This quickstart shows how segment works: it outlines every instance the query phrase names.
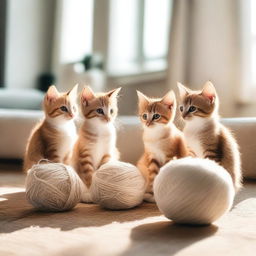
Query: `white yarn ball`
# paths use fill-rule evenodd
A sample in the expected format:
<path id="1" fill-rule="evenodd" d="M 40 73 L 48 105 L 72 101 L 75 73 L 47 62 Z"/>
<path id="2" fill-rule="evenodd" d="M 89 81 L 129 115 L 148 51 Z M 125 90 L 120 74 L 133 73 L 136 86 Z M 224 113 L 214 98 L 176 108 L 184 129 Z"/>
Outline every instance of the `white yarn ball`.
<path id="1" fill-rule="evenodd" d="M 222 167 L 213 161 L 208 159 L 190 158 L 185 158 L 171 161 L 161 168 L 159 173 L 154 182 L 154 194 L 157 205 L 162 213 L 168 218 L 177 223 L 194 224 L 209 224 L 215 221 L 230 209 L 232 205 L 235 193 L 231 177 L 229 173 Z"/>
<path id="2" fill-rule="evenodd" d="M 145 189 L 145 181 L 139 170 L 134 165 L 127 163 L 119 161 L 111 161 L 101 166 L 93 175 L 92 184 L 90 189 L 93 201 L 98 204 L 104 208 L 115 210 L 132 208 L 142 203 Z"/>
<path id="3" fill-rule="evenodd" d="M 77 174 L 72 167 L 59 163 L 48 163 L 46 164 L 39 164 L 33 165 L 31 169 L 28 172 L 25 185 L 26 189 L 26 196 L 28 201 L 36 208 L 43 211 L 55 211 L 55 212 L 68 210 L 72 208 L 80 201 L 81 195 L 81 189 L 82 183 L 80 179 Z"/>

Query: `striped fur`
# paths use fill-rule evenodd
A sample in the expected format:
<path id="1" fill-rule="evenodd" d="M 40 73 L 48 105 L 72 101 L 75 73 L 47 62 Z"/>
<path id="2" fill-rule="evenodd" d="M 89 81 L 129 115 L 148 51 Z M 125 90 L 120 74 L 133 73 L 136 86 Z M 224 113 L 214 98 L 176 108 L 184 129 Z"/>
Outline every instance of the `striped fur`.
<path id="1" fill-rule="evenodd" d="M 238 145 L 234 137 L 228 129 L 219 122 L 218 110 L 219 104 L 217 93 L 212 83 L 208 81 L 204 86 L 203 91 L 193 91 L 179 84 L 179 88 L 180 92 L 182 109 L 181 113 L 185 121 L 184 133 L 186 141 L 199 158 L 208 158 L 215 161 L 224 167 L 229 173 L 233 179 L 234 187 L 238 190 L 241 186 L 241 163 Z M 191 106 L 196 107 L 195 111 L 189 112 Z"/>
<path id="2" fill-rule="evenodd" d="M 59 162 L 68 164 L 70 160 L 70 155 L 72 151 L 72 148 L 76 139 L 76 128 L 74 123 L 74 119 L 77 113 L 76 95 L 77 93 L 77 84 L 73 89 L 66 93 L 59 93 L 55 86 L 51 86 L 48 90 L 45 96 L 43 105 L 45 114 L 45 118 L 38 124 L 35 127 L 32 131 L 28 141 L 24 158 L 24 164 L 23 168 L 25 172 L 33 166 L 31 165 L 38 163 L 39 160 L 43 159 L 47 159 L 52 162 Z M 67 111 L 68 112 L 61 110 L 61 107 L 66 107 Z"/>
<path id="3" fill-rule="evenodd" d="M 154 202 L 153 185 L 154 180 L 160 169 L 164 164 L 173 159 L 180 158 L 190 155 L 190 153 L 185 143 L 182 132 L 173 124 L 176 108 L 176 101 L 174 93 L 170 91 L 161 99 L 151 99 L 140 92 L 138 92 L 139 102 L 139 114 L 144 130 L 143 134 L 144 152 L 137 165 L 147 182 L 146 192 L 144 198 L 145 201 Z M 158 114 L 161 116 L 157 119 L 154 119 L 154 114 Z M 145 119 L 145 114 L 147 115 L 147 119 Z"/>
<path id="4" fill-rule="evenodd" d="M 84 121 L 79 131 L 79 135 L 73 151 L 72 163 L 77 172 L 87 187 L 90 187 L 92 180 L 92 174 L 102 165 L 112 159 L 119 159 L 119 153 L 116 147 L 116 131 L 114 123 L 118 111 L 117 104 L 117 96 L 120 88 L 111 91 L 107 93 L 94 94 L 94 92 L 88 87 L 83 90 L 81 97 L 81 112 L 83 113 Z M 103 112 L 99 114 L 98 109 L 101 109 Z"/>

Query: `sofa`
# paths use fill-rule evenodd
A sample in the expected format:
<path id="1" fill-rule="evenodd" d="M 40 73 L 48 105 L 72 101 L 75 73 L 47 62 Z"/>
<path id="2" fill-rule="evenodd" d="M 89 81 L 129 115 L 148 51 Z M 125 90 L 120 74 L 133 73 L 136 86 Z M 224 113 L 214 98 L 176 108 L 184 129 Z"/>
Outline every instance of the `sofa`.
<path id="1" fill-rule="evenodd" d="M 43 112 L 38 110 L 0 109 L 0 159 L 22 159 L 24 154 L 25 147 L 27 140 L 32 128 L 39 120 L 43 118 Z M 254 156 L 254 149 L 256 149 L 256 118 L 227 118 L 222 119 L 222 123 L 231 129 L 238 141 L 242 157 L 243 168 L 244 176 L 248 178 L 256 178 L 256 170 L 254 167 L 256 164 L 256 159 Z M 117 145 L 121 153 L 121 160 L 135 164 L 143 151 L 142 136 L 142 131 L 139 119 L 135 116 L 119 116 L 116 122 L 116 125 L 118 134 Z"/>
<path id="2" fill-rule="evenodd" d="M 167 219 L 160 213 L 155 204 L 145 203 L 133 209 L 122 211 L 111 211 L 103 209 L 94 204 L 79 204 L 71 211 L 60 213 L 37 212 L 26 200 L 24 190 L 25 175 L 21 172 L 19 167 L 12 171 L 8 171 L 6 166 L 0 169 L 0 255 L 66 256 L 70 255 L 81 256 L 119 255 L 128 256 L 186 255 L 190 256 L 205 255 L 255 255 L 256 249 L 256 182 L 252 179 L 256 177 L 256 118 L 229 118 L 221 121 L 233 131 L 239 143 L 242 156 L 243 173 L 246 178 L 244 188 L 237 194 L 231 211 L 211 225 L 207 226 L 195 226 L 177 225 Z M 0 109 L 0 158 L 7 159 L 21 159 L 24 153 L 24 148 L 31 129 L 43 116 L 42 111 Z M 143 150 L 140 125 L 137 116 L 122 116 L 117 119 L 118 139 L 118 147 L 121 153 L 121 160 L 136 163 Z"/>

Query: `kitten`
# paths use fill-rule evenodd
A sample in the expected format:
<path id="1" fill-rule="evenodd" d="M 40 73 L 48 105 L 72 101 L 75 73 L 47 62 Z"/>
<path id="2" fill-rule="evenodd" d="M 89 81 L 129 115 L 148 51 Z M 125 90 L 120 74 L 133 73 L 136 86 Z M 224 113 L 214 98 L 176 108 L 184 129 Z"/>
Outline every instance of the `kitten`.
<path id="1" fill-rule="evenodd" d="M 117 101 L 117 96 L 121 88 L 114 89 L 106 93 L 95 94 L 90 87 L 85 87 L 82 92 L 81 97 L 81 109 L 84 121 L 80 128 L 79 135 L 73 151 L 72 164 L 82 180 L 89 189 L 92 181 L 92 174 L 103 164 L 113 159 L 118 160 L 119 156 L 119 153 L 116 147 L 116 130 L 114 124 L 114 122 L 118 112 Z"/>
<path id="2" fill-rule="evenodd" d="M 218 107 L 219 109 L 219 100 L 214 85 L 208 80 L 201 91 L 193 91 L 178 83 L 181 100 L 180 112 L 185 122 L 184 133 L 186 141 L 198 157 L 204 158 L 208 158 L 217 162 L 229 172 L 232 178 L 234 186 L 237 191 L 241 186 L 241 170 L 240 155 L 237 143 L 230 131 L 219 122 Z"/>
<path id="3" fill-rule="evenodd" d="M 182 132 L 175 126 L 173 122 L 176 110 L 176 101 L 174 92 L 170 91 L 161 99 L 155 99 L 149 98 L 142 93 L 137 91 L 139 102 L 138 106 L 140 119 L 143 125 L 144 130 L 143 135 L 144 149 L 144 153 L 139 161 L 137 165 L 147 182 L 146 193 L 145 191 L 144 200 L 150 202 L 154 202 L 153 187 L 153 182 L 161 167 L 169 161 L 175 158 L 181 158 L 190 155 L 188 148 L 186 147 Z"/>
<path id="4" fill-rule="evenodd" d="M 45 115 L 45 118 L 33 129 L 27 144 L 24 160 L 24 170 L 26 171 L 32 167 L 32 165 L 37 164 L 40 159 L 47 159 L 52 162 L 69 163 L 72 148 L 77 136 L 74 121 L 77 111 L 77 106 L 76 102 L 77 90 L 78 85 L 77 85 L 67 93 L 59 93 L 55 86 L 50 86 L 44 98 L 43 107 Z"/>

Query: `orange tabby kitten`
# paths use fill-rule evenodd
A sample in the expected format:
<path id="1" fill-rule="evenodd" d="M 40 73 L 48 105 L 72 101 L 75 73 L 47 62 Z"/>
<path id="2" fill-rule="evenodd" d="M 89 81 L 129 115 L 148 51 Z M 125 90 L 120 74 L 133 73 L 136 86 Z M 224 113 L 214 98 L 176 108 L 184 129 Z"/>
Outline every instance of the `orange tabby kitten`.
<path id="1" fill-rule="evenodd" d="M 173 121 L 175 116 L 176 106 L 176 101 L 174 92 L 170 91 L 161 99 L 155 99 L 149 98 L 137 90 L 139 101 L 138 107 L 140 119 L 143 125 L 144 130 L 143 134 L 144 148 L 145 151 L 138 163 L 138 167 L 146 179 L 147 183 L 146 191 L 144 196 L 144 200 L 150 202 L 154 202 L 153 188 L 152 188 L 155 177 L 158 173 L 160 168 L 169 161 L 175 158 L 181 158 L 189 155 L 189 151 L 185 144 L 182 132 L 174 125 Z"/>
<path id="2" fill-rule="evenodd" d="M 26 171 L 29 169 L 41 159 L 47 159 L 50 161 L 55 162 L 68 163 L 72 148 L 76 139 L 76 128 L 74 122 L 74 118 L 77 112 L 76 96 L 77 94 L 77 84 L 73 89 L 66 93 L 59 93 L 55 86 L 50 86 L 44 98 L 43 106 L 45 114 L 45 118 L 33 129 L 27 144 L 24 160 L 24 170 Z"/>
<path id="3" fill-rule="evenodd" d="M 117 96 L 121 88 L 115 89 L 108 92 L 95 94 L 90 87 L 85 87 L 81 95 L 81 109 L 84 119 L 84 121 L 80 129 L 78 138 L 74 148 L 72 160 L 73 165 L 80 177 L 87 186 L 89 188 L 91 184 L 93 172 L 97 170 L 102 165 L 112 159 L 119 159 L 119 153 L 116 147 L 116 131 L 114 123 L 118 111 L 117 104 Z"/>
<path id="4" fill-rule="evenodd" d="M 230 131 L 219 122 L 219 117 L 218 113 L 219 103 L 218 97 L 215 88 L 212 83 L 208 80 L 201 91 L 193 91 L 178 83 L 181 99 L 181 104 L 180 109 L 182 116 L 185 121 L 184 135 L 188 144 L 194 151 L 198 157 L 207 158 L 214 160 L 224 167 L 230 174 L 233 180 L 234 186 L 237 190 L 241 185 L 241 170 L 240 155 L 237 143 Z"/>

